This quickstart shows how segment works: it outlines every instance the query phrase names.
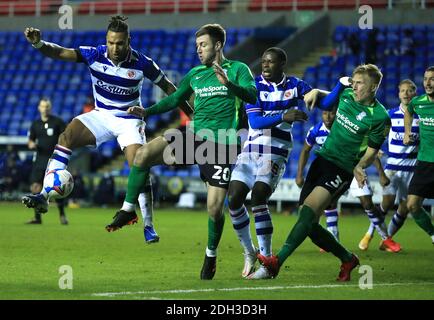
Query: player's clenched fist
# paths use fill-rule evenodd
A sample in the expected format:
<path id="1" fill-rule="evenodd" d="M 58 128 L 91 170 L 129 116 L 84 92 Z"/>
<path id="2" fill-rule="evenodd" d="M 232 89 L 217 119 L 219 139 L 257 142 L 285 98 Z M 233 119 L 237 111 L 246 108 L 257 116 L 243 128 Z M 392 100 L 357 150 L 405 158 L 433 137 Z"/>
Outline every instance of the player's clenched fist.
<path id="1" fill-rule="evenodd" d="M 28 42 L 32 44 L 38 43 L 41 39 L 41 31 L 32 27 L 28 27 L 24 30 L 24 34 Z"/>

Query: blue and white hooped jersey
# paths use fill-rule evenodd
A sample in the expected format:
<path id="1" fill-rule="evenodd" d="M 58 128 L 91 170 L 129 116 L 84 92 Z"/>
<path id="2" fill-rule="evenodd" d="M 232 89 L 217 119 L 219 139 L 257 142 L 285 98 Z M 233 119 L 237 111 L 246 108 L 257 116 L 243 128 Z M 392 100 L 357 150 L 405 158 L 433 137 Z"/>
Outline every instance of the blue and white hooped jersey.
<path id="1" fill-rule="evenodd" d="M 289 109 L 298 107 L 299 101 L 302 101 L 305 94 L 312 90 L 311 86 L 302 80 L 295 77 L 285 75 L 280 83 L 275 83 L 265 80 L 262 75 L 255 77 L 256 86 L 258 91 L 258 99 L 256 105 L 246 104 L 246 114 L 257 113 L 264 117 L 277 115 L 281 115 Z M 257 152 L 263 154 L 272 154 L 282 156 L 288 158 L 292 145 L 292 124 L 283 122 L 269 129 L 254 129 L 249 125 L 249 133 L 243 149 L 244 152 Z"/>
<path id="2" fill-rule="evenodd" d="M 326 140 L 330 132 L 330 131 L 325 125 L 323 122 L 320 122 L 310 128 L 306 136 L 305 142 L 311 147 L 315 145 L 318 145 L 320 149 L 321 148 Z"/>
<path id="3" fill-rule="evenodd" d="M 100 45 L 97 47 L 80 46 L 78 50 L 81 55 L 80 60 L 88 65 L 91 75 L 92 84 L 96 110 L 103 110 L 112 113 L 117 117 L 126 118 L 138 118 L 126 113 L 127 109 L 131 106 L 142 106 L 141 99 L 141 94 L 142 84 L 145 77 L 157 84 L 165 75 L 153 60 L 139 52 L 130 48 L 129 52 L 125 60 L 116 67 L 108 57 L 107 45 Z"/>
<path id="4" fill-rule="evenodd" d="M 416 114 L 414 116 L 411 131 L 415 140 L 411 145 L 404 145 L 403 141 L 405 129 L 404 124 L 404 112 L 400 106 L 389 110 L 389 115 L 391 119 L 391 126 L 388 138 L 388 152 L 387 150 L 388 157 L 385 169 L 401 171 L 414 171 L 415 166 L 416 166 L 419 143 L 419 128 L 418 124 L 419 120 Z"/>

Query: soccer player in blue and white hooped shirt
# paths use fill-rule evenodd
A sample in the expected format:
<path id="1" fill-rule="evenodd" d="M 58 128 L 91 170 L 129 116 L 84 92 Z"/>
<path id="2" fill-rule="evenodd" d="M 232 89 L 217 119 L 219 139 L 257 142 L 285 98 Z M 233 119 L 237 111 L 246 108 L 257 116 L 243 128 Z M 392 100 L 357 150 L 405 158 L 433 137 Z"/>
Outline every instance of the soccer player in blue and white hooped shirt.
<path id="1" fill-rule="evenodd" d="M 247 104 L 246 108 L 249 124 L 249 133 L 241 154 L 238 157 L 237 162 L 232 174 L 228 192 L 230 216 L 236 233 L 244 249 L 245 262 L 242 277 L 250 279 L 256 279 L 254 271 L 256 259 L 256 249 L 252 241 L 249 225 L 250 221 L 248 211 L 244 204 L 247 194 L 252 190 L 251 199 L 252 211 L 255 218 L 256 232 L 260 253 L 267 256 L 271 255 L 271 241 L 273 230 L 270 212 L 268 208 L 268 200 L 275 189 L 284 172 L 292 146 L 292 137 L 291 130 L 293 121 L 307 121 L 307 114 L 297 109 L 298 101 L 303 99 L 304 95 L 312 89 L 307 83 L 297 78 L 286 76 L 283 71 L 287 60 L 286 54 L 282 49 L 273 47 L 266 50 L 262 57 L 262 74 L 255 79 L 258 92 L 258 101 L 255 105 Z M 261 274 L 262 279 L 268 271 L 264 268 L 260 268 L 256 275 Z"/>
<path id="2" fill-rule="evenodd" d="M 65 48 L 58 45 L 41 40 L 41 31 L 34 28 L 26 28 L 24 34 L 28 42 L 45 56 L 55 59 L 86 64 L 90 68 L 95 106 L 95 110 L 75 117 L 60 136 L 52 156 L 47 167 L 47 171 L 55 169 L 66 169 L 73 150 L 77 148 L 89 145 L 99 145 L 106 141 L 116 138 L 131 167 L 136 152 L 146 141 L 144 134 L 144 123 L 141 118 L 127 113 L 128 108 L 134 106 L 141 106 L 141 90 L 143 81 L 146 77 L 168 94 L 174 92 L 176 88 L 159 68 L 153 60 L 131 48 L 129 28 L 125 21 L 126 17 L 116 16 L 111 18 L 107 29 L 106 44 L 95 47 L 81 47 L 77 49 Z M 141 207 L 145 225 L 152 227 L 152 198 L 150 184 L 147 180 L 144 184 L 144 193 L 139 201 Z M 40 194 L 23 196 L 23 203 L 28 207 L 33 207 L 40 212 L 48 212 L 48 198 L 46 193 L 43 189 Z M 185 102 L 181 107 L 187 114 L 191 114 L 191 108 Z M 154 233 L 151 240 L 158 240 L 158 236 Z M 135 220 L 127 223 L 133 223 L 137 221 L 137 216 Z M 147 231 L 154 231 L 151 227 Z"/>
<path id="3" fill-rule="evenodd" d="M 388 225 L 388 232 L 389 236 L 393 236 L 403 225 L 408 214 L 407 203 L 408 188 L 416 166 L 419 143 L 419 133 L 418 118 L 416 114 L 413 119 L 411 131 L 413 135 L 413 141 L 408 145 L 403 144 L 404 134 L 404 114 L 412 98 L 416 96 L 416 86 L 414 82 L 406 78 L 399 83 L 399 95 L 400 105 L 389 110 L 389 114 L 392 124 L 388 137 L 387 145 L 388 147 L 387 153 L 388 157 L 384 172 L 390 181 L 390 184 L 383 188 L 383 197 L 380 209 L 384 216 L 398 201 L 398 208 Z M 372 223 L 367 232 L 361 241 L 361 245 L 367 249 L 373 236 L 374 228 Z"/>

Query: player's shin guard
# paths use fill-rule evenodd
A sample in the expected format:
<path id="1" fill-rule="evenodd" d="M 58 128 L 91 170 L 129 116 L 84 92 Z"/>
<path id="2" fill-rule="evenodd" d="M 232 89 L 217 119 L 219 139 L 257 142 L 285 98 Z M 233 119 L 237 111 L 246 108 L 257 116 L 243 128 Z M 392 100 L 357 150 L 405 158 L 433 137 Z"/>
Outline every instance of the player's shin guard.
<path id="1" fill-rule="evenodd" d="M 428 235 L 433 236 L 434 234 L 434 227 L 432 223 L 431 219 L 427 211 L 422 207 L 416 212 L 412 212 L 412 215 L 414 219 L 418 226 L 424 230 Z"/>
<path id="2" fill-rule="evenodd" d="M 250 230 L 250 218 L 247 210 L 244 204 L 241 208 L 234 210 L 229 210 L 232 223 L 236 234 L 240 242 L 244 249 L 244 253 L 251 253 L 256 252 L 252 241 Z"/>
<path id="3" fill-rule="evenodd" d="M 311 233 L 310 231 L 309 236 L 314 244 L 327 251 L 330 252 L 340 259 L 342 262 L 346 262 L 351 261 L 352 257 L 352 253 L 345 249 L 330 232 L 325 229 L 318 223 L 314 223 L 312 226 Z"/>
<path id="4" fill-rule="evenodd" d="M 277 255 L 280 266 L 307 237 L 311 231 L 314 221 L 315 217 L 315 212 L 311 208 L 306 205 L 302 205 L 302 206 L 299 210 L 299 217 L 296 223 L 292 229 L 285 242 L 285 243 Z"/>
<path id="5" fill-rule="evenodd" d="M 255 225 L 258 242 L 260 253 L 264 256 L 271 256 L 272 252 L 271 253 L 272 242 L 273 226 L 270 213 L 267 205 L 262 205 L 258 206 L 252 207 L 252 212 L 254 213 L 255 221 Z"/>

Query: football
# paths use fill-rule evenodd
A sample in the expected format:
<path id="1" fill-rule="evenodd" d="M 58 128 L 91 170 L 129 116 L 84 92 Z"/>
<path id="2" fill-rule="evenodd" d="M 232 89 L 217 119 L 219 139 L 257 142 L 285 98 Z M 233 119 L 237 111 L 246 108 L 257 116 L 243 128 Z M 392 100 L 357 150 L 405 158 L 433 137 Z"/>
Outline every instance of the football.
<path id="1" fill-rule="evenodd" d="M 73 190 L 74 184 L 73 178 L 70 172 L 65 169 L 54 169 L 46 173 L 44 180 L 44 189 L 48 195 L 48 199 L 59 199 L 67 197 Z"/>

